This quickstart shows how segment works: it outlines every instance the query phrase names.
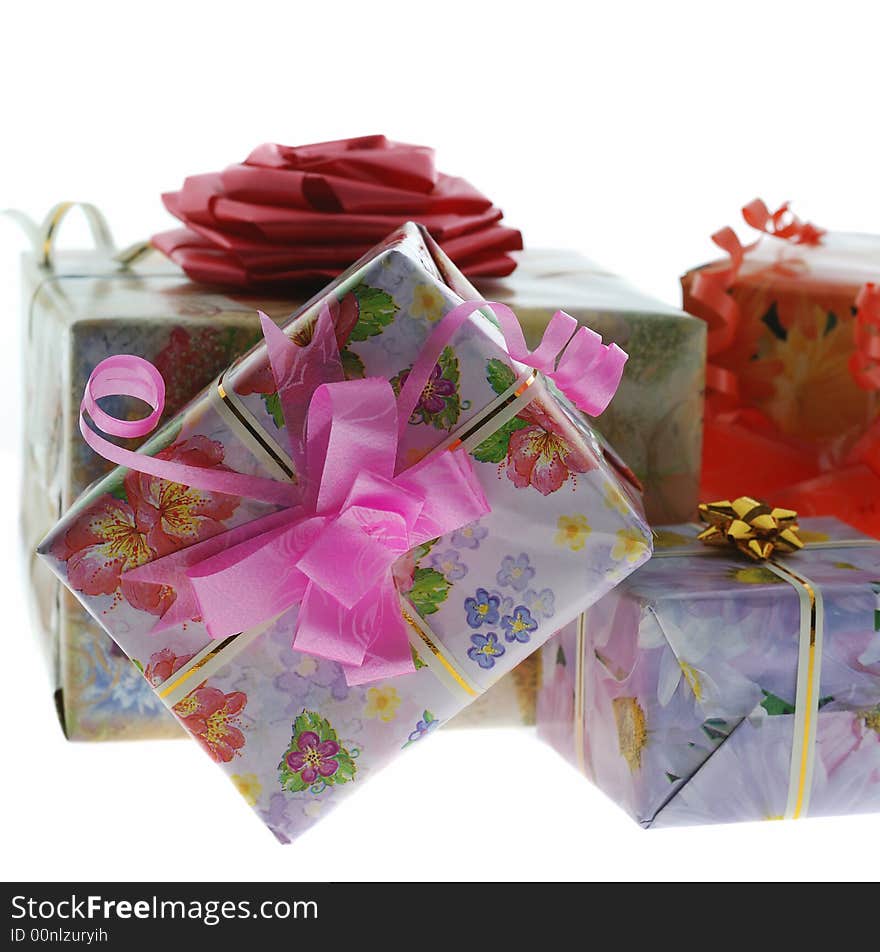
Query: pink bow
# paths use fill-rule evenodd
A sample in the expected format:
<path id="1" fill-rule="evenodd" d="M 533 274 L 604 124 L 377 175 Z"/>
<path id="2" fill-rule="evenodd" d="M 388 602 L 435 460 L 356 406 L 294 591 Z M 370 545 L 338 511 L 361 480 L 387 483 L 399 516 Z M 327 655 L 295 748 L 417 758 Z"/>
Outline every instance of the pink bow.
<path id="1" fill-rule="evenodd" d="M 153 630 L 158 631 L 201 617 L 211 637 L 222 638 L 255 627 L 299 605 L 293 641 L 295 649 L 342 664 L 350 685 L 413 671 L 413 662 L 391 566 L 407 551 L 484 516 L 490 509 L 465 451 L 434 452 L 414 466 L 399 472 L 398 447 L 403 431 L 443 348 L 461 324 L 477 309 L 490 305 L 497 315 L 511 357 L 546 373 L 585 413 L 602 413 L 618 385 L 627 355 L 560 311 L 552 318 L 540 347 L 529 353 L 515 314 L 504 304 L 469 301 L 451 310 L 433 331 L 396 399 L 387 379 L 344 380 L 331 317 L 326 306 L 318 313 L 312 338 L 304 347 L 296 345 L 264 315 L 260 315 L 272 372 L 277 385 L 299 483 L 295 484 L 225 471 L 210 471 L 125 450 L 99 436 L 85 421 L 86 412 L 106 433 L 129 437 L 149 433 L 162 414 L 165 384 L 152 364 L 132 356 L 111 357 L 99 364 L 89 381 L 81 408 L 81 431 L 93 449 L 118 464 L 168 480 L 281 505 L 280 510 L 127 572 L 127 579 L 173 587 L 177 597 Z M 119 421 L 99 408 L 98 398 L 120 394 L 140 397 L 154 408 L 144 421 Z"/>

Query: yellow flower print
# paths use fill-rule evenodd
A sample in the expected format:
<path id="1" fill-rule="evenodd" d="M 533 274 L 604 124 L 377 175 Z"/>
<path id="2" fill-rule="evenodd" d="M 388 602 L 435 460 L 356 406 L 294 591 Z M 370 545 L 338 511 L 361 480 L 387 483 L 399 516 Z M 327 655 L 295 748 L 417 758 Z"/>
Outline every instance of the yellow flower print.
<path id="1" fill-rule="evenodd" d="M 395 718 L 401 701 L 397 691 L 394 687 L 374 687 L 367 689 L 367 703 L 364 710 L 364 717 L 377 717 L 384 722 L 389 722 Z"/>
<path id="2" fill-rule="evenodd" d="M 647 743 L 648 736 L 645 712 L 635 697 L 621 697 L 613 700 L 612 705 L 618 734 L 619 750 L 633 773 L 640 769 L 642 752 Z"/>
<path id="3" fill-rule="evenodd" d="M 605 498 L 605 503 L 606 507 L 619 513 L 625 515 L 629 512 L 629 508 L 625 495 L 616 487 L 610 484 L 606 487 Z"/>
<path id="4" fill-rule="evenodd" d="M 316 659 L 309 655 L 304 655 L 294 670 L 296 674 L 303 678 L 307 678 L 314 674 L 318 668 L 318 664 Z"/>
<path id="5" fill-rule="evenodd" d="M 573 551 L 583 550 L 586 540 L 592 531 L 584 514 L 576 514 L 572 516 L 559 516 L 557 522 L 557 533 L 554 540 L 556 545 L 569 548 Z"/>
<path id="6" fill-rule="evenodd" d="M 855 382 L 847 364 L 853 347 L 852 322 L 833 322 L 826 310 L 814 303 L 805 302 L 798 310 L 797 318 L 788 329 L 784 339 L 773 338 L 767 353 L 760 355 L 765 360 L 777 362 L 781 370 L 773 376 L 774 393 L 767 401 L 767 411 L 785 433 L 810 439 L 828 439 L 854 424 L 863 424 L 868 418 L 867 394 Z"/>
<path id="7" fill-rule="evenodd" d="M 729 570 L 727 574 L 734 581 L 741 584 L 784 584 L 782 579 L 770 570 L 763 566 L 757 565 L 755 566 L 746 566 L 739 568 Z"/>
<path id="8" fill-rule="evenodd" d="M 672 548 L 687 545 L 693 543 L 694 538 L 669 530 L 655 530 L 653 534 L 654 540 L 654 549 Z"/>
<path id="9" fill-rule="evenodd" d="M 625 560 L 631 564 L 640 560 L 647 550 L 645 538 L 638 529 L 632 527 L 624 529 L 617 530 L 617 541 L 612 551 L 612 558 L 616 560 Z"/>
<path id="10" fill-rule="evenodd" d="M 443 316 L 444 299 L 438 288 L 429 284 L 419 284 L 414 287 L 411 309 L 411 315 L 416 318 L 424 318 L 430 322 L 435 322 Z"/>
<path id="11" fill-rule="evenodd" d="M 880 736 L 880 704 L 878 706 L 870 710 L 863 712 L 861 716 L 866 728 L 875 732 Z"/>
<path id="12" fill-rule="evenodd" d="M 258 779 L 257 775 L 253 773 L 239 774 L 232 775 L 231 779 L 233 783 L 247 803 L 251 806 L 255 806 L 262 790 L 262 785 Z"/>
<path id="13" fill-rule="evenodd" d="M 798 532 L 798 534 L 804 543 L 812 543 L 829 541 L 830 537 L 828 534 L 816 531 L 812 531 L 801 528 Z"/>

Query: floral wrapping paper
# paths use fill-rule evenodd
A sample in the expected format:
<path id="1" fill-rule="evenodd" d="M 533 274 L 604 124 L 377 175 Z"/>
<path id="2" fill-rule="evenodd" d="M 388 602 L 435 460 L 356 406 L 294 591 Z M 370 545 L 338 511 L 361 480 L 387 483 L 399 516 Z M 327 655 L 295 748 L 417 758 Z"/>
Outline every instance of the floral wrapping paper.
<path id="1" fill-rule="evenodd" d="M 181 735 L 176 723 L 132 669 L 127 657 L 71 596 L 65 595 L 55 575 L 33 555 L 37 544 L 86 487 L 112 467 L 83 443 L 78 428 L 78 403 L 92 368 L 111 353 L 130 352 L 155 362 L 167 381 L 166 410 L 172 415 L 258 339 L 257 306 L 280 321 L 302 305 L 302 300 L 229 296 L 189 282 L 178 268 L 160 256 L 148 256 L 124 271 L 97 253 L 61 252 L 53 272 L 38 267 L 33 256 L 25 258 L 23 288 L 27 320 L 26 477 L 23 483 L 23 533 L 29 565 L 34 616 L 48 650 L 59 709 L 68 738 L 80 740 L 127 739 Z M 657 519 L 666 523 L 689 517 L 695 506 L 701 411 L 703 323 L 643 297 L 616 277 L 598 271 L 574 253 L 535 249 L 518 253 L 518 271 L 504 280 L 481 283 L 478 289 L 483 297 L 510 301 L 520 315 L 532 345 L 553 312 L 561 307 L 626 349 L 630 357 L 616 398 L 595 424 L 628 461 L 633 460 Z M 536 659 L 501 683 L 455 723 L 517 724 L 534 722 Z"/>
<path id="2" fill-rule="evenodd" d="M 398 590 L 428 626 L 441 660 L 414 634 L 415 672 L 394 680 L 349 688 L 338 666 L 290 649 L 295 608 L 262 631 L 248 634 L 244 648 L 173 706 L 179 720 L 235 783 L 280 840 L 291 839 L 399 751 L 433 731 L 535 649 L 556 629 L 606 592 L 650 556 L 650 532 L 626 488 L 621 485 L 584 418 L 538 378 L 531 399 L 470 452 L 492 511 L 485 518 L 410 552 L 394 566 Z M 40 548 L 46 560 L 157 689 L 211 640 L 197 619 L 152 635 L 153 624 L 177 596 L 170 587 L 127 581 L 123 571 L 265 514 L 272 507 L 251 500 L 200 491 L 133 472 L 115 470 L 78 501 Z M 322 301 L 329 303 L 347 377 L 383 376 L 399 387 L 435 323 L 464 298 L 477 295 L 434 243 L 414 226 L 407 226 L 349 271 L 286 326 L 291 339 L 307 338 Z M 509 358 L 495 325 L 479 312 L 459 329 L 445 348 L 401 439 L 403 458 L 414 461 L 462 430 L 470 419 L 529 371 Z M 145 451 L 168 459 L 278 478 L 238 426 L 232 426 L 210 388 L 146 444 Z M 223 375 L 223 385 L 262 429 L 284 443 L 283 422 L 263 347 L 257 348 Z"/>
<path id="3" fill-rule="evenodd" d="M 709 363 L 736 385 L 734 390 L 707 390 L 705 449 L 701 499 L 734 498 L 744 493 L 783 498 L 803 515 L 834 515 L 872 535 L 880 535 L 880 477 L 875 459 L 880 441 L 880 396 L 876 387 L 860 385 L 851 363 L 858 348 L 856 299 L 867 282 L 880 282 L 880 236 L 824 232 L 816 244 L 797 243 L 767 234 L 745 249 L 743 261 L 726 292 L 738 313 L 728 341 L 720 327 L 709 335 Z M 684 309 L 717 324 L 716 309 L 694 292 L 697 276 L 716 276 L 730 267 L 729 261 L 718 261 L 690 271 L 682 277 Z M 862 442 L 873 426 L 876 430 L 870 443 Z"/>
<path id="4" fill-rule="evenodd" d="M 794 702 L 797 677 L 800 607 L 796 590 L 768 569 L 731 552 L 705 549 L 706 555 L 656 557 L 586 612 L 582 627 L 571 623 L 542 650 L 543 675 L 537 703 L 538 733 L 645 827 L 782 818 L 785 810 L 793 745 Z M 880 543 L 871 546 L 806 549 L 782 561 L 818 587 L 824 600 L 824 630 L 815 764 L 808 815 L 842 814 L 880 810 Z M 801 519 L 802 536 L 807 542 L 866 538 L 833 518 Z M 659 531 L 654 542 L 657 553 L 683 544 L 692 548 L 697 527 L 683 524 Z"/>

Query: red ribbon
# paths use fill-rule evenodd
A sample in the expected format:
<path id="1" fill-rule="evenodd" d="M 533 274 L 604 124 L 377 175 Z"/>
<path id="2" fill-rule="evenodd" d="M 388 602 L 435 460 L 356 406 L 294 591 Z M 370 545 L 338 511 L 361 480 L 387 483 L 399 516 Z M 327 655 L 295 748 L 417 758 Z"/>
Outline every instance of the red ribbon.
<path id="1" fill-rule="evenodd" d="M 166 208 L 186 226 L 153 236 L 154 247 L 175 260 L 193 280 L 242 288 L 295 286 L 330 281 L 405 221 L 420 222 L 467 276 L 499 276 L 509 274 L 516 266 L 509 252 L 522 248 L 522 234 L 501 224 L 502 211 L 465 180 L 437 172 L 432 148 L 393 142 L 380 135 L 293 147 L 271 144 L 259 145 L 244 162 L 218 172 L 189 176 L 178 191 L 162 195 Z"/>
<path id="2" fill-rule="evenodd" d="M 849 368 L 857 384 L 865 390 L 880 390 L 880 287 L 872 283 L 867 283 L 861 290 L 856 299 L 857 314 L 855 319 L 854 342 L 857 349 L 850 357 Z"/>

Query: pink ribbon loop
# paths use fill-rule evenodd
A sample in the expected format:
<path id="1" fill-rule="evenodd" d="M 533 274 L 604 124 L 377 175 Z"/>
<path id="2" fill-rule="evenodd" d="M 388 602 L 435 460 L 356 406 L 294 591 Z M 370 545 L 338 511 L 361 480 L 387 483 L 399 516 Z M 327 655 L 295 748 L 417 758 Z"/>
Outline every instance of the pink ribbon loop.
<path id="1" fill-rule="evenodd" d="M 578 407 L 593 415 L 604 410 L 619 382 L 627 355 L 562 312 L 553 315 L 540 346 L 530 353 L 515 315 L 506 305 L 469 302 L 452 309 L 433 331 L 396 399 L 387 379 L 344 380 L 331 316 L 326 306 L 318 313 L 309 342 L 297 345 L 261 314 L 267 351 L 285 420 L 285 427 L 300 481 L 298 485 L 225 471 L 210 471 L 125 450 L 102 438 L 86 422 L 86 414 L 109 435 L 135 436 L 148 434 L 162 415 L 165 389 L 158 371 L 144 360 L 129 356 L 110 358 L 95 369 L 83 399 L 80 422 L 87 442 L 103 456 L 123 466 L 187 485 L 282 505 L 278 511 L 126 572 L 130 580 L 170 586 L 177 596 L 153 631 L 201 618 L 212 638 L 224 638 L 252 628 L 297 608 L 293 639 L 295 649 L 342 664 L 350 685 L 413 671 L 412 657 L 392 565 L 408 550 L 483 517 L 490 510 L 467 453 L 448 451 L 430 454 L 416 465 L 399 471 L 399 439 L 446 343 L 469 316 L 482 307 L 494 308 L 511 357 L 548 375 Z M 148 402 L 153 412 L 141 421 L 120 421 L 103 411 L 97 401 L 109 395 L 131 395 Z"/>

